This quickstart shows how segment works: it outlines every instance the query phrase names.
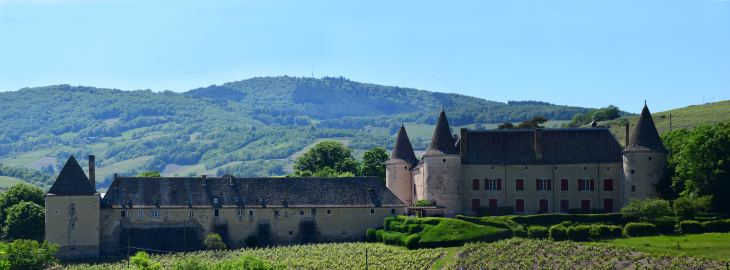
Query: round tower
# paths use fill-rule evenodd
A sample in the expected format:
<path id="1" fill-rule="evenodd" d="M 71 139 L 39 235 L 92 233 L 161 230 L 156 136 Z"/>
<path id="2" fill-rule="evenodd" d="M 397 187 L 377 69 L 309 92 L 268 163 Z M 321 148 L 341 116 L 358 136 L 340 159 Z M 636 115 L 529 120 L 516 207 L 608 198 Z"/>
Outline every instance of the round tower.
<path id="1" fill-rule="evenodd" d="M 460 153 L 455 146 L 455 141 L 451 134 L 449 126 L 444 110 L 442 109 L 430 145 L 423 156 L 424 195 L 426 200 L 436 204 L 436 206 L 444 207 L 444 216 L 452 218 L 461 213 L 461 189 L 460 185 L 461 173 L 461 157 Z"/>
<path id="2" fill-rule="evenodd" d="M 417 159 L 415 155 L 403 124 L 402 124 L 397 135 L 394 147 L 389 160 L 386 163 L 386 186 L 392 192 L 405 204 L 411 206 L 413 205 L 412 199 L 412 179 L 410 170 L 417 161 Z"/>
<path id="3" fill-rule="evenodd" d="M 661 193 L 657 191 L 655 186 L 664 175 L 667 164 L 668 151 L 663 145 L 648 108 L 645 103 L 638 122 L 635 126 L 634 133 L 630 135 L 630 140 L 622 152 L 623 158 L 623 176 L 622 191 L 623 197 L 622 202 L 625 207 L 632 199 L 661 198 Z"/>

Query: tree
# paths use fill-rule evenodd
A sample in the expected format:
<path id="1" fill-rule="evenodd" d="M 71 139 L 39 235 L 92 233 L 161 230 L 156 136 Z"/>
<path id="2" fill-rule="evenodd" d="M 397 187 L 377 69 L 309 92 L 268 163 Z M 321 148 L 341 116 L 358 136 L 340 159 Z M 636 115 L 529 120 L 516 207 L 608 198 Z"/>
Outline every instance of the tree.
<path id="1" fill-rule="evenodd" d="M 0 260 L 0 269 L 46 269 L 51 267 L 55 263 L 59 261 L 52 256 L 52 255 L 56 253 L 59 246 L 55 244 L 52 245 L 45 241 L 41 243 L 31 240 L 20 239 L 6 244 L 0 242 L 0 254 L 23 254 L 23 256 L 11 256 Z"/>
<path id="2" fill-rule="evenodd" d="M 418 207 L 421 206 L 433 206 L 433 204 L 432 203 L 427 201 L 428 200 L 419 200 L 413 205 Z"/>
<path id="3" fill-rule="evenodd" d="M 678 198 L 674 201 L 673 206 L 674 214 L 684 220 L 690 220 L 694 219 L 696 215 L 701 213 L 705 213 L 711 209 L 712 201 L 712 195 L 697 198 L 683 197 Z"/>
<path id="4" fill-rule="evenodd" d="M 152 263 L 149 258 L 149 256 L 146 252 L 142 251 L 138 251 L 134 256 L 130 258 L 130 264 L 134 265 L 137 269 L 144 270 L 161 270 L 162 268 L 160 264 L 161 263 Z"/>
<path id="5" fill-rule="evenodd" d="M 339 173 L 349 172 L 356 173 L 359 164 L 352 156 L 352 149 L 345 147 L 342 143 L 334 141 L 325 141 L 318 144 L 305 153 L 301 157 L 297 158 L 297 162 L 294 166 L 295 171 L 305 171 L 316 172 L 326 167 L 328 167 Z"/>
<path id="6" fill-rule="evenodd" d="M 498 125 L 497 130 L 506 130 L 511 129 L 515 126 L 513 124 L 509 122 L 505 122 L 505 123 Z"/>
<path id="7" fill-rule="evenodd" d="M 365 151 L 362 163 L 358 169 L 359 175 L 364 176 L 375 176 L 379 177 L 383 181 L 385 181 L 386 174 L 385 165 L 389 158 L 387 151 L 382 148 L 378 147 L 370 150 Z"/>
<path id="8" fill-rule="evenodd" d="M 146 171 L 138 175 L 134 175 L 134 177 L 162 177 L 160 173 L 156 170 L 152 170 L 154 171 Z"/>
<path id="9" fill-rule="evenodd" d="M 544 123 L 550 120 L 542 116 L 533 116 L 532 119 L 523 121 L 517 126 L 512 129 L 529 129 L 542 128 L 546 128 L 543 126 L 539 126 Z"/>
<path id="10" fill-rule="evenodd" d="M 38 205 L 43 207 L 45 206 L 44 193 L 40 188 L 28 185 L 23 183 L 19 183 L 11 187 L 6 191 L 0 195 L 0 226 L 4 222 L 7 210 L 13 206 L 21 202 L 32 202 Z"/>
<path id="11" fill-rule="evenodd" d="M 212 250 L 222 250 L 226 249 L 226 245 L 223 242 L 222 238 L 219 234 L 215 233 L 208 234 L 205 240 L 204 243 L 207 249 Z"/>
<path id="12" fill-rule="evenodd" d="M 669 202 L 665 200 L 649 198 L 644 200 L 634 199 L 631 200 L 630 203 L 621 210 L 622 214 L 626 217 L 633 217 L 643 221 L 651 222 L 655 220 L 660 217 L 672 214 L 669 206 Z"/>
<path id="13" fill-rule="evenodd" d="M 45 227 L 45 212 L 44 208 L 32 202 L 22 202 L 13 206 L 6 210 L 7 215 L 2 229 L 3 235 L 3 239 L 9 240 L 18 239 L 27 239 L 41 241 L 44 239 Z"/>

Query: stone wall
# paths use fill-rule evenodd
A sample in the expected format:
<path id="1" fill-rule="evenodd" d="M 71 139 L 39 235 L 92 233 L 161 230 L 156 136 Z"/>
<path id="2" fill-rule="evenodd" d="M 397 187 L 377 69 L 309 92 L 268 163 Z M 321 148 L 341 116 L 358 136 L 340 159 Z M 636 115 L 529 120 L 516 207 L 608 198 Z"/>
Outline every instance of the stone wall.
<path id="1" fill-rule="evenodd" d="M 100 198 L 98 194 L 87 196 L 45 196 L 45 238 L 50 244 L 59 244 L 59 249 L 57 253 L 57 258 L 74 259 L 93 258 L 99 256 L 99 212 Z"/>

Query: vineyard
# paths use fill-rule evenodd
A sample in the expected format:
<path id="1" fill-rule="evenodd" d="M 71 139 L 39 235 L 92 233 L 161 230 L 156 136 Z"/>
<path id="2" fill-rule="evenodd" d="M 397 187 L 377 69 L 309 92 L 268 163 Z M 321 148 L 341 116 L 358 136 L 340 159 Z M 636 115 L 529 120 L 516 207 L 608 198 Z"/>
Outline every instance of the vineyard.
<path id="1" fill-rule="evenodd" d="M 530 269 L 652 269 L 726 269 L 726 262 L 716 262 L 703 257 L 693 258 L 683 256 L 677 257 L 671 257 L 667 255 L 654 255 L 637 252 L 623 248 L 617 248 L 604 243 L 600 244 L 587 245 L 571 242 L 556 242 L 514 238 L 489 244 L 481 243 L 469 243 L 464 245 L 458 259 L 450 268 L 454 270 L 467 269 L 503 269 L 507 270 Z"/>
<path id="2" fill-rule="evenodd" d="M 381 244 L 346 243 L 342 244 L 327 244 L 303 245 L 256 249 L 244 249 L 221 251 L 202 251 L 183 254 L 151 255 L 151 262 L 160 263 L 163 269 L 171 269 L 175 266 L 193 257 L 197 257 L 204 263 L 210 264 L 217 262 L 235 260 L 246 255 L 251 255 L 255 257 L 270 261 L 276 264 L 282 263 L 290 269 L 341 269 L 345 270 L 360 269 L 366 269 L 366 258 L 367 260 L 367 269 L 429 269 L 430 265 L 445 253 L 443 249 L 428 249 L 410 250 L 400 247 L 387 246 Z M 127 265 L 127 260 L 113 263 L 92 264 L 72 264 L 62 265 L 63 269 L 125 269 Z"/>

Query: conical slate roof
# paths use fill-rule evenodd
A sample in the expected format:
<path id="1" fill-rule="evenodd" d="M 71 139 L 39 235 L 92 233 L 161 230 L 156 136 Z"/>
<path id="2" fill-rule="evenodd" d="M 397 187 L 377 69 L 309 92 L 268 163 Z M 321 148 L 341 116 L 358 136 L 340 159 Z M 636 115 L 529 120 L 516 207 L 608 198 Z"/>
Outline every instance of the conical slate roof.
<path id="1" fill-rule="evenodd" d="M 92 195 L 98 193 L 91 184 L 81 167 L 72 155 L 67 161 L 47 194 L 50 195 Z"/>
<path id="2" fill-rule="evenodd" d="M 403 124 L 402 124 L 397 135 L 394 147 L 389 160 L 385 164 L 408 163 L 416 163 L 417 160 Z"/>
<path id="3" fill-rule="evenodd" d="M 642 111 L 638 122 L 635 127 L 633 135 L 631 134 L 629 145 L 624 150 L 647 150 L 668 151 L 663 145 L 646 103 Z"/>
<path id="4" fill-rule="evenodd" d="M 455 155 L 460 155 L 460 152 L 456 150 L 455 145 L 444 110 L 443 111 L 443 107 L 439 116 L 437 124 L 429 147 L 426 151 L 423 156 Z"/>

